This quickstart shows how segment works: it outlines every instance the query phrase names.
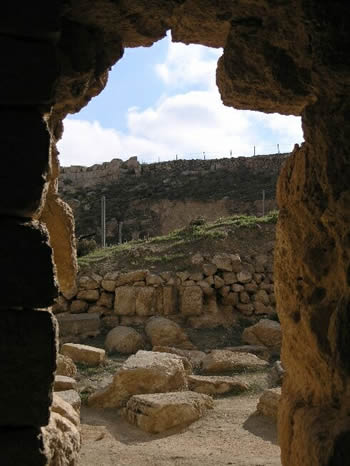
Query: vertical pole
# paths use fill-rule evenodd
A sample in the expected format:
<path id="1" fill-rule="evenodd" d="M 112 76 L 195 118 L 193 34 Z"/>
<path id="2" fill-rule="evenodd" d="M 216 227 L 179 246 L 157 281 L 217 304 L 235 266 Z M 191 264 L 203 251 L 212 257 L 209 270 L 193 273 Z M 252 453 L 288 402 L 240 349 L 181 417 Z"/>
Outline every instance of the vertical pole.
<path id="1" fill-rule="evenodd" d="M 265 216 L 265 190 L 262 190 L 262 215 Z"/>
<path id="2" fill-rule="evenodd" d="M 122 234 L 123 222 L 121 221 L 119 222 L 118 237 L 118 243 L 121 244 L 122 244 Z"/>
<path id="3" fill-rule="evenodd" d="M 104 248 L 106 247 L 106 200 L 105 196 L 102 196 L 101 201 L 101 247 Z"/>
<path id="4" fill-rule="evenodd" d="M 254 157 L 256 154 L 256 146 L 254 144 Z"/>
<path id="5" fill-rule="evenodd" d="M 176 153 L 176 160 L 178 160 L 178 155 Z"/>
<path id="6" fill-rule="evenodd" d="M 277 151 L 279 155 L 280 153 L 280 151 L 279 144 L 277 144 Z"/>

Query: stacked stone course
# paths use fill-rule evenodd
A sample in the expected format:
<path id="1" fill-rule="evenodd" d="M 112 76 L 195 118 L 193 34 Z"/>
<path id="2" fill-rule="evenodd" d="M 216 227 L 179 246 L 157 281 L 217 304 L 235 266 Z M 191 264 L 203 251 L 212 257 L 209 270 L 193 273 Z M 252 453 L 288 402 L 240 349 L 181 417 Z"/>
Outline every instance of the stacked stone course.
<path id="1" fill-rule="evenodd" d="M 245 257 L 242 261 L 238 254 L 223 254 L 213 255 L 212 259 L 195 256 L 196 270 L 192 271 L 154 273 L 147 270 L 137 270 L 124 273 L 109 272 L 102 276 L 95 273 L 79 276 L 77 295 L 69 301 L 61 295 L 53 308 L 61 324 L 61 335 L 63 339 L 73 337 L 77 340 L 87 336 L 84 315 L 91 314 L 87 321 L 92 322 L 92 316 L 96 317 L 97 325 L 89 330 L 94 336 L 99 330 L 99 320 L 102 328 L 108 329 L 118 325 L 128 325 L 143 326 L 152 315 L 165 316 L 176 321 L 185 326 L 196 328 L 211 328 L 221 325 L 226 327 L 233 326 L 238 316 L 271 316 L 275 314 L 275 304 L 273 270 L 273 257 L 271 253 Z M 76 326 L 83 322 L 80 332 L 71 333 L 68 321 Z M 67 327 L 63 329 L 65 322 Z"/>

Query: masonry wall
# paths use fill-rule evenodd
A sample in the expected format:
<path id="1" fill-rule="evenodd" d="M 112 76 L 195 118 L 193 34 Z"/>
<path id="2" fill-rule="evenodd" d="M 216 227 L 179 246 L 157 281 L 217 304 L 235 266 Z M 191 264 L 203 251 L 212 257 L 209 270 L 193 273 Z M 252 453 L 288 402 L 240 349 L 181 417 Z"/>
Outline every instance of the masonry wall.
<path id="1" fill-rule="evenodd" d="M 165 316 L 176 321 L 185 327 L 200 328 L 233 327 L 239 324 L 239 317 L 251 317 L 276 316 L 273 271 L 273 250 L 265 254 L 254 255 L 242 261 L 239 254 L 219 254 L 205 258 L 199 254 L 193 256 L 194 270 L 174 273 L 170 271 L 157 274 L 148 270 L 139 270 L 122 273 L 117 271 L 109 272 L 102 276 L 95 273 L 85 274 L 79 277 L 77 294 L 71 301 L 60 296 L 53 309 L 60 323 L 61 333 L 61 341 L 79 341 L 89 336 L 95 336 L 100 332 L 106 331 L 119 325 L 143 327 L 151 316 L 158 315 Z"/>

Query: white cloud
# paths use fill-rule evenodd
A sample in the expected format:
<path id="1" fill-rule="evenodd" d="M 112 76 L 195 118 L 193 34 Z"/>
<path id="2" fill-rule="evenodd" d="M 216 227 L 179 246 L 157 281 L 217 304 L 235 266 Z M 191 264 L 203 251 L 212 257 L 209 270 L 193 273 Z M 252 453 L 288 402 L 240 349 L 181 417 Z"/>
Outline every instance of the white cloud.
<path id="1" fill-rule="evenodd" d="M 156 65 L 155 71 L 166 85 L 178 89 L 188 88 L 189 87 L 214 88 L 216 85 L 215 79 L 217 62 L 222 53 L 222 49 L 214 49 L 198 45 L 187 45 L 179 43 L 175 43 L 171 42 L 170 34 L 168 37 L 168 52 L 165 62 L 160 64 Z"/>
<path id="2" fill-rule="evenodd" d="M 233 155 L 252 155 L 255 144 L 257 153 L 274 153 L 279 142 L 282 152 L 291 151 L 295 142 L 301 142 L 303 138 L 300 121 L 297 117 L 236 110 L 223 106 L 215 82 L 216 61 L 221 52 L 194 45 L 174 44 L 170 42 L 166 62 L 156 66 L 156 72 L 167 85 L 168 89 L 179 93 L 170 96 L 164 95 L 154 105 L 144 109 L 130 107 L 126 116 L 128 131 L 124 132 L 102 127 L 98 121 L 92 122 L 66 118 L 64 136 L 59 145 L 62 165 L 80 164 L 87 165 L 104 162 L 116 157 L 125 159 L 136 154 L 140 161 L 149 162 L 174 159 L 176 154 L 180 157 L 202 156 L 204 151 L 207 158 L 228 156 L 232 149 Z"/>

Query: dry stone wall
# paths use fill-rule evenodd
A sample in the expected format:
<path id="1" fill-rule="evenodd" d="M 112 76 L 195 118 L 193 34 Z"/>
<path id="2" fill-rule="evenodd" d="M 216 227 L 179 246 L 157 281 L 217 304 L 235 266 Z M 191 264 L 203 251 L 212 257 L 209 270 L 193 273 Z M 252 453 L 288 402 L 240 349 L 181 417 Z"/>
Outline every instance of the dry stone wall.
<path id="1" fill-rule="evenodd" d="M 119 325 L 128 326 L 143 326 L 151 316 L 166 316 L 186 327 L 199 328 L 230 327 L 235 325 L 239 316 L 252 316 L 259 317 L 276 315 L 275 304 L 272 253 L 256 255 L 242 260 L 239 255 L 222 253 L 209 258 L 198 255 L 194 256 L 196 263 L 196 271 L 164 272 L 157 274 L 148 270 L 138 270 L 125 273 L 109 272 L 103 276 L 94 273 L 81 276 L 78 281 L 78 291 L 74 299 L 68 300 L 61 296 L 54 307 L 54 311 L 62 324 L 61 335 L 63 340 L 72 338 L 76 341 L 87 336 L 83 314 L 95 316 L 95 321 L 101 325 L 93 329 L 93 333 Z M 79 321 L 84 321 L 79 332 L 73 332 L 67 322 L 70 314 L 70 324 L 79 328 Z"/>

